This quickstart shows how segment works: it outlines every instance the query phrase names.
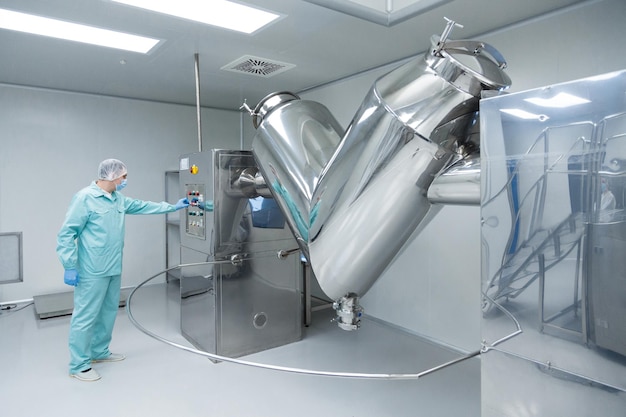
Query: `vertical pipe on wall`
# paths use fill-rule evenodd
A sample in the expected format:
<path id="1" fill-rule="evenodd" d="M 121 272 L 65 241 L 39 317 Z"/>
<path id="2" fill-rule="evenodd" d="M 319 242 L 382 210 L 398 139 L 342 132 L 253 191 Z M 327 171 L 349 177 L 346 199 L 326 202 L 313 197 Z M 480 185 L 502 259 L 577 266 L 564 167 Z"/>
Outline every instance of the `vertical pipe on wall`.
<path id="1" fill-rule="evenodd" d="M 201 119 L 200 92 L 200 85 L 199 62 L 199 54 L 195 52 L 194 56 L 195 64 L 195 73 L 196 95 L 196 99 L 197 121 L 198 145 L 198 151 L 202 153 L 202 142 Z"/>

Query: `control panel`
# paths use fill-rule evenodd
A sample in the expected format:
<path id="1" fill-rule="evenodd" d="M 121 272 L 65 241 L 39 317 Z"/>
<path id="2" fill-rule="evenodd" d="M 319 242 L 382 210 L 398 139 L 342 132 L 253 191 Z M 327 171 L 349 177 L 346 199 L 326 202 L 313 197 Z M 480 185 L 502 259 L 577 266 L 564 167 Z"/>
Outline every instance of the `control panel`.
<path id="1" fill-rule="evenodd" d="M 186 233 L 192 236 L 204 239 L 206 235 L 205 203 L 205 184 L 185 184 L 185 194 L 190 204 L 187 208 L 186 213 Z"/>

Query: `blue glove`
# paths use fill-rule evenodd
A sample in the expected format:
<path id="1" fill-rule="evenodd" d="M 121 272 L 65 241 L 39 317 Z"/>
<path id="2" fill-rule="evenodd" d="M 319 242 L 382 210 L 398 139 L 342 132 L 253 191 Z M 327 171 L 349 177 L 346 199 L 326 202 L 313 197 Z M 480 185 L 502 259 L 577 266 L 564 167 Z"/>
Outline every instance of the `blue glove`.
<path id="1" fill-rule="evenodd" d="M 189 202 L 187 198 L 182 198 L 176 203 L 175 208 L 177 210 L 179 210 L 185 208 L 189 206 Z"/>
<path id="2" fill-rule="evenodd" d="M 213 201 L 209 201 L 205 202 L 198 202 L 198 207 L 203 210 L 212 212 L 214 209 L 213 205 Z"/>
<path id="3" fill-rule="evenodd" d="M 79 278 L 77 270 L 73 269 L 66 269 L 64 275 L 64 283 L 68 285 L 75 286 L 79 283 Z"/>

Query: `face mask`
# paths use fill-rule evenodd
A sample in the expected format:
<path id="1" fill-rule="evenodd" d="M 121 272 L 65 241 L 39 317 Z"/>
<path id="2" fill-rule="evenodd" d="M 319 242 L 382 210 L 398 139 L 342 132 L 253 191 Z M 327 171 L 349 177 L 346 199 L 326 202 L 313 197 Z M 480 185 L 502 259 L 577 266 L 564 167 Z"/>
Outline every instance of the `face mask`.
<path id="1" fill-rule="evenodd" d="M 602 192 L 605 192 L 607 188 L 606 184 L 604 182 L 603 184 L 602 182 L 601 187 Z"/>
<path id="2" fill-rule="evenodd" d="M 127 180 L 125 179 L 123 179 L 121 183 L 116 185 L 116 191 L 120 191 L 125 188 L 127 184 Z"/>

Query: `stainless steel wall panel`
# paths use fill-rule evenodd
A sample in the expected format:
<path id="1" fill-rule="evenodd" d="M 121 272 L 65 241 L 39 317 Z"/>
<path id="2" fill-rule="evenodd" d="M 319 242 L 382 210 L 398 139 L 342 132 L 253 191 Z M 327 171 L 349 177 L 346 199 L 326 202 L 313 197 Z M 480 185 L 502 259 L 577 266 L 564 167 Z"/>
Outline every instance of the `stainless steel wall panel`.
<path id="1" fill-rule="evenodd" d="M 481 100 L 481 182 L 482 296 L 483 306 L 482 335 L 485 345 L 481 360 L 483 415 L 512 417 L 532 415 L 622 415 L 626 407 L 626 328 L 623 324 L 626 315 L 624 261 L 626 235 L 624 203 L 611 194 L 612 187 L 619 195 L 626 177 L 626 121 L 626 71 Z"/>

